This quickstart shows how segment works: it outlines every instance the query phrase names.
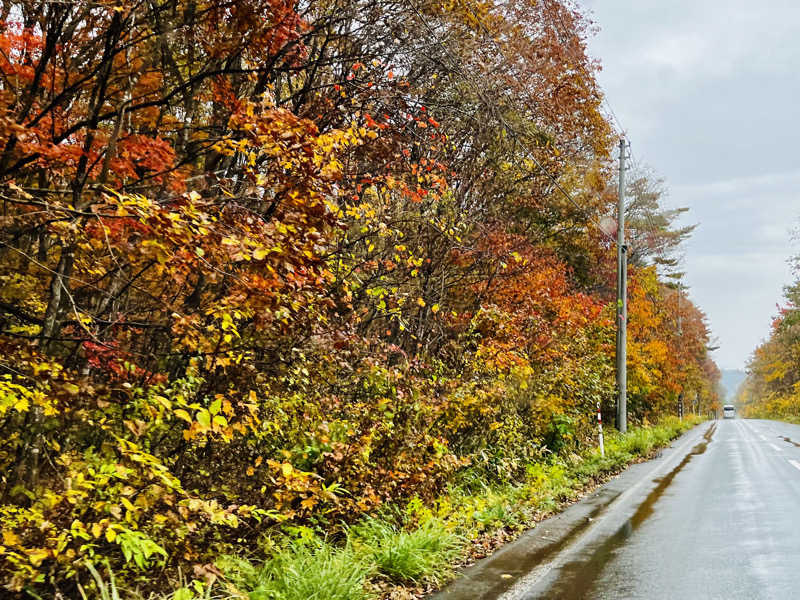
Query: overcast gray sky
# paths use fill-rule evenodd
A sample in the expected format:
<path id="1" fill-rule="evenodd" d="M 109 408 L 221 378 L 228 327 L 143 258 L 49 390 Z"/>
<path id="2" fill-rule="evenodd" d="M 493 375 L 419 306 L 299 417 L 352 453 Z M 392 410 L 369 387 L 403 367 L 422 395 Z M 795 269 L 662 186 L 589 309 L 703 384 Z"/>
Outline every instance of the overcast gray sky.
<path id="1" fill-rule="evenodd" d="M 767 336 L 777 302 L 782 302 L 782 288 L 793 279 L 786 259 L 800 250 L 790 234 L 800 219 L 800 165 L 797 160 L 800 131 L 800 2 L 779 0 L 579 0 L 600 30 L 589 42 L 590 54 L 603 62 L 599 79 L 610 103 L 627 132 L 635 157 L 663 176 L 670 191 L 668 205 L 691 207 L 686 222 L 701 223 L 685 249 L 685 267 L 691 298 L 705 312 L 721 347 L 713 355 L 720 368 L 742 368 L 756 345 Z"/>

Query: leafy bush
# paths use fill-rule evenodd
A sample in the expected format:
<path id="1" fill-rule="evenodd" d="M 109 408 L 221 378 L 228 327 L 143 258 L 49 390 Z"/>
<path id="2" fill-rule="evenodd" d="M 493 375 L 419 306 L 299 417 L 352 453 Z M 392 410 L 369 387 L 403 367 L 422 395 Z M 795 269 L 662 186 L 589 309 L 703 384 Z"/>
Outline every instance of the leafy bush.
<path id="1" fill-rule="evenodd" d="M 552 453 L 559 453 L 574 439 L 574 420 L 565 414 L 555 414 L 552 418 L 544 438 L 544 444 Z"/>

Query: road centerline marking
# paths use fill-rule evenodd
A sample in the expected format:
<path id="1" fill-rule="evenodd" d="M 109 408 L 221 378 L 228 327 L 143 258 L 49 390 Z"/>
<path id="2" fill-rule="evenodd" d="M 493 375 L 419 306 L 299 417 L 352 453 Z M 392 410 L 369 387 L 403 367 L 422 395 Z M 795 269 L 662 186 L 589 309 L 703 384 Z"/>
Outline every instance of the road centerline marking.
<path id="1" fill-rule="evenodd" d="M 800 462 L 799 462 L 796 460 L 792 459 L 788 459 L 788 462 L 793 466 L 799 470 L 800 470 Z"/>
<path id="2" fill-rule="evenodd" d="M 768 444 L 775 450 L 779 452 L 780 452 L 783 450 L 774 444 L 770 443 Z"/>

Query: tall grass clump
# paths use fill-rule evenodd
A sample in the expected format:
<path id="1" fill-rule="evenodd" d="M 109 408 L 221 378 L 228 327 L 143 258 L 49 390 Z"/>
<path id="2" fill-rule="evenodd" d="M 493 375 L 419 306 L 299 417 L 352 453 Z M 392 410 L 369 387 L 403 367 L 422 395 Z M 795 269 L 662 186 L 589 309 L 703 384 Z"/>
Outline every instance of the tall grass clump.
<path id="1" fill-rule="evenodd" d="M 365 598 L 364 584 L 373 567 L 365 557 L 353 552 L 349 544 L 339 548 L 317 538 L 296 540 L 289 543 L 261 566 L 256 566 L 243 558 L 227 557 L 219 562 L 231 582 L 238 588 L 247 593 L 250 600 L 361 600 Z"/>
<path id="2" fill-rule="evenodd" d="M 655 436 L 653 430 L 649 429 L 641 428 L 632 430 L 624 437 L 623 448 L 633 455 L 644 455 L 650 452 L 654 445 L 654 440 Z"/>
<path id="3" fill-rule="evenodd" d="M 441 575 L 448 571 L 448 566 L 459 553 L 463 541 L 460 537 L 448 529 L 441 520 L 432 518 L 425 521 L 411 531 L 405 531 L 381 519 L 369 517 L 352 529 L 351 534 L 369 558 L 375 564 L 377 571 L 396 583 L 418 583 L 423 580 L 439 581 Z"/>
<path id="4" fill-rule="evenodd" d="M 656 448 L 666 445 L 672 438 L 702 421 L 703 419 L 689 414 L 683 421 L 676 417 L 669 417 L 662 420 L 658 425 L 633 429 L 623 436 L 618 437 L 620 449 L 634 456 L 646 456 Z"/>

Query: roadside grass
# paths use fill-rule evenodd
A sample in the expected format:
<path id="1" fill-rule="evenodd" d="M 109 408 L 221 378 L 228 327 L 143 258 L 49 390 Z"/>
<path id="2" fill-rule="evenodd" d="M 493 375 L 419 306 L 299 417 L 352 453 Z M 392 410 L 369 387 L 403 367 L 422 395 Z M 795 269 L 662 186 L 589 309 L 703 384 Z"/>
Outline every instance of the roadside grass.
<path id="1" fill-rule="evenodd" d="M 419 583 L 425 580 L 438 582 L 441 577 L 448 574 L 448 567 L 460 553 L 463 546 L 463 540 L 447 526 L 443 520 L 436 518 L 428 518 L 413 528 L 406 530 L 380 518 L 367 517 L 350 531 L 350 538 L 356 547 L 360 547 L 365 556 L 374 563 L 376 572 L 396 583 Z"/>
<path id="2" fill-rule="evenodd" d="M 234 557 L 222 557 L 217 564 L 224 572 L 228 581 L 235 589 L 243 591 L 248 600 L 361 600 L 366 598 L 364 583 L 374 567 L 364 556 L 355 552 L 349 542 L 339 548 L 323 539 L 314 536 L 291 540 L 279 548 L 270 559 L 258 566 L 246 559 Z"/>
<path id="3" fill-rule="evenodd" d="M 683 420 L 668 418 L 654 426 L 632 429 L 625 436 L 609 430 L 606 435 L 604 456 L 595 448 L 563 456 L 553 456 L 549 461 L 528 465 L 523 481 L 515 484 L 490 485 L 468 476 L 469 485 L 457 486 L 429 506 L 415 498 L 405 506 L 390 507 L 379 515 L 366 517 L 342 533 L 336 543 L 307 528 L 295 528 L 276 541 L 271 539 L 265 552 L 270 558 L 262 562 L 235 556 L 220 557 L 215 563 L 225 577 L 211 586 L 184 586 L 177 592 L 160 596 L 157 600 L 190 600 L 203 598 L 219 600 L 367 600 L 400 596 L 391 594 L 407 587 L 402 598 L 416 598 L 426 590 L 437 588 L 454 576 L 456 566 L 477 558 L 474 549 L 483 540 L 508 541 L 623 469 L 632 462 L 646 457 L 704 419 L 689 417 Z M 144 600 L 133 593 L 120 596 L 132 600 Z M 116 591 L 102 597 L 117 600 Z"/>

